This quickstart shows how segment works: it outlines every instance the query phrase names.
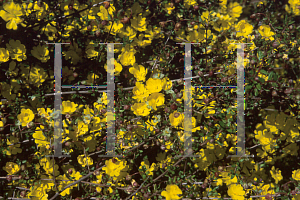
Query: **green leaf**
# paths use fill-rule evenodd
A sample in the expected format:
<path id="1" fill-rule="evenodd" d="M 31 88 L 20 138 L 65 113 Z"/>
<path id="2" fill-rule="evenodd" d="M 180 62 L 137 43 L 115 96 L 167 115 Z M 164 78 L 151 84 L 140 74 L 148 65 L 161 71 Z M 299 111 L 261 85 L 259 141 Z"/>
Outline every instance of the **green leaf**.
<path id="1" fill-rule="evenodd" d="M 258 84 L 256 86 L 258 90 L 261 90 L 261 86 L 262 85 Z"/>
<path id="2" fill-rule="evenodd" d="M 260 73 L 261 73 L 265 75 L 268 75 L 268 72 L 262 69 L 261 68 Z"/>
<path id="3" fill-rule="evenodd" d="M 258 90 L 255 88 L 254 90 L 255 96 L 258 96 Z"/>

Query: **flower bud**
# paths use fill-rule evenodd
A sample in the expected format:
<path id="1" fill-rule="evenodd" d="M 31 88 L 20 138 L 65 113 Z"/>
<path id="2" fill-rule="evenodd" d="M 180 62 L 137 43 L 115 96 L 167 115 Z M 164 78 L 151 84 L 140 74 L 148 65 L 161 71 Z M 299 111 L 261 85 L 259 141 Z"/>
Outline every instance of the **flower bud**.
<path id="1" fill-rule="evenodd" d="M 100 173 L 97 169 L 95 172 L 94 170 L 94 175 L 98 176 L 99 174 L 100 176 Z"/>
<path id="2" fill-rule="evenodd" d="M 177 105 L 174 103 L 169 107 L 173 110 L 176 110 L 177 109 Z"/>
<path id="3" fill-rule="evenodd" d="M 132 185 L 128 186 L 127 192 L 132 193 L 134 190 L 132 186 L 130 186 Z"/>
<path id="4" fill-rule="evenodd" d="M 175 3 L 180 3 L 182 1 L 180 0 L 175 0 Z"/>
<path id="5" fill-rule="evenodd" d="M 68 173 L 71 174 L 73 173 L 73 171 L 70 167 L 70 169 L 68 169 Z"/>
<path id="6" fill-rule="evenodd" d="M 127 17 L 123 17 L 125 18 L 121 19 L 121 21 L 124 25 L 125 24 L 129 22 L 129 18 Z"/>
<path id="7" fill-rule="evenodd" d="M 256 14 L 253 14 L 249 17 L 252 19 L 256 18 Z"/>
<path id="8" fill-rule="evenodd" d="M 209 103 L 209 99 L 204 99 L 204 103 L 207 104 Z"/>
<path id="9" fill-rule="evenodd" d="M 255 60 L 251 60 L 250 63 L 251 65 L 255 65 L 256 63 L 256 61 Z"/>
<path id="10" fill-rule="evenodd" d="M 272 196 L 269 192 L 265 197 L 265 199 L 270 200 L 272 199 Z"/>
<path id="11" fill-rule="evenodd" d="M 161 147 L 161 150 L 165 150 L 166 148 L 166 146 L 165 145 L 161 145 L 160 149 Z"/>
<path id="12" fill-rule="evenodd" d="M 101 23 L 101 25 L 105 26 L 109 23 L 108 22 L 107 20 L 103 20 Z"/>
<path id="13" fill-rule="evenodd" d="M 24 190 L 22 190 L 20 194 L 21 197 L 25 197 L 26 195 L 26 191 Z"/>
<path id="14" fill-rule="evenodd" d="M 12 180 L 12 175 L 7 175 L 6 178 L 10 183 Z"/>
<path id="15" fill-rule="evenodd" d="M 78 77 L 78 73 L 76 72 L 74 72 L 73 75 L 74 78 Z"/>
<path id="16" fill-rule="evenodd" d="M 273 97 L 278 95 L 275 89 L 274 91 L 273 89 L 272 94 Z"/>
<path id="17" fill-rule="evenodd" d="M 222 172 L 224 169 L 224 167 L 223 166 L 219 166 L 218 169 L 218 171 Z"/>
<path id="18" fill-rule="evenodd" d="M 88 31 L 91 31 L 92 30 L 92 26 L 90 25 L 88 25 L 87 28 Z"/>
<path id="19" fill-rule="evenodd" d="M 275 49 L 276 48 L 280 45 L 279 44 L 276 40 L 275 43 L 274 41 L 272 45 Z"/>
<path id="20" fill-rule="evenodd" d="M 180 22 L 178 22 L 177 24 L 176 22 L 175 29 L 176 30 L 177 30 L 181 28 L 182 26 Z"/>
<path id="21" fill-rule="evenodd" d="M 210 77 L 213 76 L 214 72 L 213 71 L 209 71 L 209 75 Z"/>
<path id="22" fill-rule="evenodd" d="M 163 28 L 164 28 L 166 23 L 164 22 L 159 22 L 159 25 Z"/>
<path id="23" fill-rule="evenodd" d="M 166 113 L 170 113 L 170 108 L 169 107 L 165 107 L 165 111 Z"/>
<path id="24" fill-rule="evenodd" d="M 129 131 L 132 131 L 133 129 L 133 127 L 130 123 L 127 127 L 128 132 Z"/>
<path id="25" fill-rule="evenodd" d="M 129 110 L 130 109 L 130 105 L 124 105 L 124 110 Z"/>
<path id="26" fill-rule="evenodd" d="M 138 185 L 138 183 L 134 181 L 132 185 L 135 187 L 139 186 Z"/>
<path id="27" fill-rule="evenodd" d="M 127 175 L 126 178 L 127 181 L 129 181 L 133 178 L 132 177 L 131 175 Z"/>
<path id="28" fill-rule="evenodd" d="M 96 36 L 99 37 L 101 33 L 98 29 L 95 33 Z M 103 22 L 103 21 L 102 20 L 102 22 Z M 102 24 L 102 23 L 101 22 L 101 24 Z"/>
<path id="29" fill-rule="evenodd" d="M 227 77 L 223 77 L 221 80 L 222 84 L 223 83 L 227 81 Z"/>
<path id="30" fill-rule="evenodd" d="M 65 143 L 65 146 L 68 147 L 71 145 L 71 141 L 70 143 L 69 141 Z"/>
<path id="31" fill-rule="evenodd" d="M 286 94 L 288 94 L 292 93 L 293 88 L 288 88 L 284 90 L 285 95 Z"/>
<path id="32" fill-rule="evenodd" d="M 108 9 L 110 7 L 110 3 L 106 1 L 104 2 L 103 2 L 105 9 Z"/>
<path id="33" fill-rule="evenodd" d="M 70 117 L 71 117 L 69 113 L 66 113 L 65 117 L 67 118 L 65 119 L 70 119 Z"/>
<path id="34" fill-rule="evenodd" d="M 27 125 L 27 128 L 30 128 L 34 126 L 34 124 L 31 120 L 31 122 L 27 123 L 26 127 Z"/>
<path id="35" fill-rule="evenodd" d="M 26 165 L 22 164 L 21 167 L 22 172 L 23 171 L 26 170 Z"/>
<path id="36" fill-rule="evenodd" d="M 194 5 L 194 10 L 197 11 L 199 10 L 199 5 Z"/>
<path id="37" fill-rule="evenodd" d="M 70 4 L 69 6 L 69 10 L 73 10 L 73 5 Z"/>

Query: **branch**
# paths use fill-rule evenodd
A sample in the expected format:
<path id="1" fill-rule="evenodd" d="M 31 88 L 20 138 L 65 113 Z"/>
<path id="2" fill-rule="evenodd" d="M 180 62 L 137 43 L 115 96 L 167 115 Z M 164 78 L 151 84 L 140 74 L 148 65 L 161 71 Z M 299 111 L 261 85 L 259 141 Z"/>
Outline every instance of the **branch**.
<path id="1" fill-rule="evenodd" d="M 142 187 L 145 182 L 149 179 L 149 175 L 147 178 L 135 192 L 125 199 L 125 200 L 129 200 L 130 198 L 131 197 L 135 195 Z"/>
<path id="2" fill-rule="evenodd" d="M 66 189 L 74 185 L 75 185 L 80 182 L 87 178 L 91 175 L 96 171 L 98 171 L 102 169 L 105 165 L 103 165 L 103 166 L 96 170 L 92 172 L 90 172 L 86 175 L 81 178 L 73 183 L 70 184 L 61 190 L 60 189 L 59 193 L 57 193 L 49 200 L 53 200 L 60 195 L 60 193 L 64 191 Z"/>

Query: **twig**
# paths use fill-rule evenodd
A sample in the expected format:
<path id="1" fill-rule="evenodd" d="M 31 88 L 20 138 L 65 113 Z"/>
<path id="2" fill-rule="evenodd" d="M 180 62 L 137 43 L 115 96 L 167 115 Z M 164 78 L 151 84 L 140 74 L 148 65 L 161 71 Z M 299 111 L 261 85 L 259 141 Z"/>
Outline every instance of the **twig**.
<path id="1" fill-rule="evenodd" d="M 129 200 L 130 198 L 131 197 L 135 195 L 142 187 L 145 182 L 149 179 L 149 175 L 147 178 L 135 192 L 125 199 L 125 200 Z"/>
<path id="2" fill-rule="evenodd" d="M 156 62 L 159 60 L 160 56 L 160 54 L 157 59 L 155 61 L 152 67 L 151 71 L 153 72 L 153 69 L 155 65 L 156 67 Z M 171 33 L 169 33 L 168 38 L 165 43 L 164 47 L 165 47 L 170 37 Z M 160 51 L 160 53 L 161 53 L 161 52 Z"/>
<path id="3" fill-rule="evenodd" d="M 70 184 L 61 190 L 60 189 L 59 193 L 57 193 L 49 200 L 53 200 L 60 195 L 60 193 L 64 191 L 66 189 L 74 185 L 75 185 L 83 180 L 87 178 L 95 172 L 89 172 L 89 173 L 73 183 Z M 94 171 L 98 171 L 102 169 L 105 165 L 103 165 L 103 166 L 96 170 Z"/>

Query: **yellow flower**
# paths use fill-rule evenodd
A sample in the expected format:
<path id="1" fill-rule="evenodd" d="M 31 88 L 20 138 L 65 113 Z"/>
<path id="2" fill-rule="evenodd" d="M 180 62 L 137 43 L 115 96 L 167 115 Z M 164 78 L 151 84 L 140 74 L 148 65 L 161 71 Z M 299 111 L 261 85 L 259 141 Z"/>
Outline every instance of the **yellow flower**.
<path id="1" fill-rule="evenodd" d="M 78 105 L 79 104 L 75 104 L 75 103 L 70 101 L 70 100 L 66 101 L 63 101 L 62 104 L 62 114 L 66 114 L 67 113 L 71 114 L 71 113 L 75 112 Z"/>
<path id="2" fill-rule="evenodd" d="M 168 77 L 164 77 L 162 80 L 162 86 L 163 90 L 166 90 L 164 91 L 169 90 L 172 88 L 172 82 Z"/>
<path id="3" fill-rule="evenodd" d="M 149 40 L 157 39 L 161 37 L 162 37 L 163 34 L 159 34 L 161 33 L 161 28 L 157 27 L 152 27 L 150 24 L 145 32 L 145 37 L 148 38 L 149 38 Z"/>
<path id="4" fill-rule="evenodd" d="M 287 5 L 286 3 L 285 8 L 285 10 L 289 13 L 293 13 L 293 15 L 299 16 L 300 14 L 300 10 L 299 5 L 300 7 L 300 1 L 298 0 L 289 0 L 289 2 L 287 2 L 291 5 Z"/>
<path id="5" fill-rule="evenodd" d="M 145 79 L 146 75 L 147 75 L 148 69 L 145 69 L 145 67 L 141 65 L 139 65 L 136 63 L 135 63 L 132 65 L 134 66 L 129 68 L 129 72 L 134 75 L 134 76 L 137 80 L 138 81 L 143 81 L 144 83 Z"/>
<path id="6" fill-rule="evenodd" d="M 129 41 L 130 40 L 134 39 L 137 33 L 135 29 L 134 30 L 131 26 L 127 26 L 126 28 L 124 27 L 120 30 L 119 37 L 124 38 L 129 37 Z"/>
<path id="7" fill-rule="evenodd" d="M 9 59 L 9 51 L 4 48 L 0 48 L 0 63 L 3 62 L 7 62 Z"/>
<path id="8" fill-rule="evenodd" d="M 6 28 L 9 29 L 17 30 L 17 25 L 23 21 L 24 20 L 19 17 L 23 15 L 25 15 L 24 14 L 20 5 L 13 2 L 8 2 L 3 4 L 3 9 L 5 9 L 0 11 L 0 15 L 3 19 L 4 21 L 8 21 L 7 25 L 6 23 Z"/>
<path id="9" fill-rule="evenodd" d="M 125 49 L 123 46 L 122 51 L 122 52 L 118 57 L 118 58 L 120 61 L 120 62 L 123 66 L 127 66 L 132 65 L 136 62 L 135 55 L 134 57 L 135 52 L 134 49 L 131 48 L 129 44 L 126 44 Z"/>
<path id="10" fill-rule="evenodd" d="M 30 191 L 27 195 L 29 196 L 31 200 L 48 200 L 48 193 L 47 195 L 46 191 L 44 187 L 44 184 L 41 184 L 37 183 L 36 185 L 35 183 L 35 187 L 32 187 Z M 50 178 L 49 176 L 48 178 Z"/>
<path id="11" fill-rule="evenodd" d="M 44 2 L 40 2 L 40 6 L 38 5 L 38 1 L 35 1 L 35 3 L 30 3 L 32 2 L 28 3 L 30 4 L 22 3 L 22 6 L 25 11 L 26 16 L 32 15 L 40 21 L 47 15 L 47 12 L 49 8 L 48 4 Z M 26 8 L 27 6 L 27 10 Z"/>
<path id="12" fill-rule="evenodd" d="M 55 161 L 52 161 L 54 160 L 49 158 L 49 157 L 46 157 L 42 158 L 39 162 L 39 164 L 43 167 L 47 174 L 52 175 L 53 175 L 53 170 L 54 168 L 54 172 L 55 176 L 59 175 L 59 170 L 58 172 L 59 167 L 56 163 L 55 165 Z M 54 162 L 54 167 L 53 165 Z"/>
<path id="13" fill-rule="evenodd" d="M 118 178 L 126 176 L 127 173 L 125 172 L 128 170 L 128 166 L 125 164 L 128 162 L 118 158 L 112 158 L 114 159 L 106 160 L 105 163 L 105 167 L 102 168 L 102 170 L 106 171 L 104 172 L 115 179 L 113 180 L 117 180 Z"/>
<path id="14" fill-rule="evenodd" d="M 157 110 L 157 107 L 163 105 L 164 105 L 165 97 L 164 99 L 164 94 L 160 93 L 152 93 L 147 99 L 148 102 L 151 107 L 155 110 Z"/>
<path id="15" fill-rule="evenodd" d="M 46 73 L 44 69 L 38 66 L 33 66 L 35 67 L 32 67 L 30 71 L 29 82 L 30 84 L 34 84 L 37 88 L 38 87 L 48 78 L 48 74 Z"/>
<path id="16" fill-rule="evenodd" d="M 40 62 L 46 63 L 50 58 L 49 54 L 49 50 L 48 50 L 46 45 L 40 46 L 42 45 L 38 45 L 38 46 L 33 47 L 33 50 L 31 50 L 31 54 L 38 59 L 42 61 Z"/>
<path id="17" fill-rule="evenodd" d="M 12 59 L 16 60 L 20 62 L 27 59 L 26 53 L 26 49 L 25 45 L 21 44 L 22 43 L 18 40 L 13 40 L 12 38 L 9 42 L 9 44 L 6 44 L 7 48 Z"/>
<path id="18" fill-rule="evenodd" d="M 93 41 L 89 41 L 91 42 L 88 42 L 88 44 L 86 48 L 86 50 L 87 58 L 89 59 L 97 57 L 99 53 L 97 53 L 99 52 L 94 50 L 94 46 L 92 45 L 94 45 Z"/>
<path id="19" fill-rule="evenodd" d="M 110 31 L 110 34 L 115 35 L 118 33 L 120 33 L 120 32 L 123 27 L 123 25 L 120 20 L 116 22 L 115 22 L 112 24 L 111 20 L 104 28 L 105 31 L 108 32 Z"/>
<path id="20" fill-rule="evenodd" d="M 164 10 L 169 14 L 173 13 L 172 12 L 175 8 L 174 3 L 172 7 L 171 4 L 172 3 L 166 3 L 165 5 L 165 9 Z"/>
<path id="21" fill-rule="evenodd" d="M 221 32 L 219 31 L 224 31 L 229 29 L 230 28 L 232 24 L 231 21 L 231 17 L 227 14 L 228 15 L 223 15 L 219 13 L 217 13 L 216 16 L 218 18 L 217 21 L 213 22 L 213 26 L 215 30 Z"/>
<path id="22" fill-rule="evenodd" d="M 185 116 L 181 113 L 177 113 L 179 112 L 175 111 L 171 114 L 170 114 L 169 118 L 170 118 L 171 125 L 174 127 L 177 127 L 181 125 L 183 121 L 184 117 Z"/>
<path id="23" fill-rule="evenodd" d="M 27 123 L 31 122 L 34 118 L 34 114 L 32 110 L 30 109 L 26 109 L 22 108 L 21 111 L 21 113 L 17 116 L 18 120 L 22 123 L 22 126 L 26 126 L 27 124 Z"/>
<path id="24" fill-rule="evenodd" d="M 261 35 L 264 39 L 273 40 L 274 40 L 274 37 L 271 36 L 275 35 L 275 33 L 271 31 L 271 29 L 269 25 L 263 25 L 261 26 L 260 26 L 258 30 Z"/>
<path id="25" fill-rule="evenodd" d="M 176 185 L 167 185 L 166 190 L 167 191 L 162 191 L 161 194 L 162 196 L 166 197 L 166 200 L 175 200 L 183 198 L 178 196 L 180 194 L 182 194 L 182 192 L 180 188 Z"/>
<path id="26" fill-rule="evenodd" d="M 69 46 L 69 50 L 67 51 L 63 51 L 62 53 L 65 57 L 65 59 L 71 59 L 71 64 L 72 64 L 76 65 L 78 62 L 82 62 L 82 49 L 78 48 L 78 44 L 75 42 L 74 42 Z"/>
<path id="27" fill-rule="evenodd" d="M 100 12 L 97 13 L 97 14 L 101 19 L 102 20 L 109 20 L 108 13 L 111 17 L 112 19 L 114 15 L 113 15 L 115 11 L 115 8 L 111 3 L 108 9 L 105 8 L 103 4 L 100 7 Z"/>
<path id="28" fill-rule="evenodd" d="M 150 113 L 151 109 L 149 108 L 148 107 L 146 103 L 135 103 L 132 107 L 131 105 L 131 110 L 133 111 L 135 115 L 140 116 L 148 116 Z"/>
<path id="29" fill-rule="evenodd" d="M 282 175 L 281 174 L 281 170 L 277 169 L 275 171 L 275 167 L 273 165 L 272 168 L 270 172 L 272 177 L 275 179 L 275 183 L 278 184 L 279 181 L 283 179 Z"/>
<path id="30" fill-rule="evenodd" d="M 197 1 L 195 0 L 184 0 L 184 6 L 187 10 L 188 9 L 191 7 L 189 6 L 193 6 L 197 4 Z"/>
<path id="31" fill-rule="evenodd" d="M 145 102 L 150 93 L 147 89 L 146 89 L 144 84 L 140 82 L 136 82 L 136 86 L 132 89 L 134 90 L 132 91 L 135 96 L 131 97 L 134 99 L 137 99 L 139 103 L 140 102 Z"/>
<path id="32" fill-rule="evenodd" d="M 137 15 L 139 16 L 132 18 L 134 19 L 129 20 L 131 21 L 131 26 L 138 31 L 142 32 L 147 30 L 147 24 L 146 17 L 143 17 L 142 14 Z"/>
<path id="33" fill-rule="evenodd" d="M 6 166 L 1 169 L 5 170 L 8 174 L 9 175 L 13 175 L 19 172 L 20 168 L 18 164 L 11 162 L 6 162 Z"/>
<path id="34" fill-rule="evenodd" d="M 241 20 L 236 26 L 236 28 L 235 26 L 237 32 L 236 37 L 242 36 L 246 38 L 253 32 L 253 26 L 250 24 L 245 20 Z"/>
<path id="35" fill-rule="evenodd" d="M 122 65 L 115 60 L 114 61 L 114 76 L 120 76 L 121 71 L 123 70 Z M 105 69 L 107 72 L 107 65 L 106 63 L 104 67 Z"/>
<path id="36" fill-rule="evenodd" d="M 156 167 L 156 163 L 152 163 L 151 167 L 149 167 L 150 165 L 148 160 L 144 161 L 142 161 L 141 164 L 142 165 L 138 168 L 141 170 L 143 170 L 143 166 L 146 168 L 146 172 L 144 172 L 148 175 L 153 175 L 153 171 L 154 171 Z"/>
<path id="37" fill-rule="evenodd" d="M 227 13 L 233 18 L 234 18 L 235 21 L 237 17 L 238 18 L 239 18 L 242 12 L 243 7 L 241 6 L 240 5 L 238 2 L 233 2 L 235 3 L 229 3 L 228 7 L 227 8 Z"/>
<path id="38" fill-rule="evenodd" d="M 50 145 L 50 143 L 46 137 L 44 135 L 42 130 L 44 129 L 44 126 L 41 125 L 41 127 L 36 127 L 36 129 L 35 133 L 32 134 L 34 135 L 32 135 L 35 140 L 35 142 L 38 146 L 39 147 L 47 147 L 45 146 Z"/>
<path id="39" fill-rule="evenodd" d="M 294 170 L 292 173 L 292 178 L 297 181 L 300 181 L 300 169 L 296 169 L 298 170 Z"/>
<path id="40" fill-rule="evenodd" d="M 53 22 L 49 22 L 45 27 L 41 28 L 41 31 L 45 33 L 45 34 L 48 38 L 48 40 L 52 41 L 58 37 L 55 34 L 59 31 L 56 28 L 57 26 L 55 21 L 51 21 Z M 78 59 L 80 59 L 79 57 Z"/>
<path id="41" fill-rule="evenodd" d="M 239 184 L 231 184 L 228 189 L 228 195 L 231 196 L 232 199 L 237 200 L 242 200 L 244 199 L 245 191 L 244 191 L 242 186 Z"/>
<path id="42" fill-rule="evenodd" d="M 85 167 L 87 165 L 91 166 L 92 164 L 93 166 L 93 159 L 88 156 L 83 155 L 79 155 L 77 158 L 79 164 L 83 166 L 81 167 Z"/>
<path id="43" fill-rule="evenodd" d="M 160 92 L 162 89 L 162 83 L 161 79 L 153 78 L 149 78 L 146 82 L 146 89 L 151 93 Z"/>

